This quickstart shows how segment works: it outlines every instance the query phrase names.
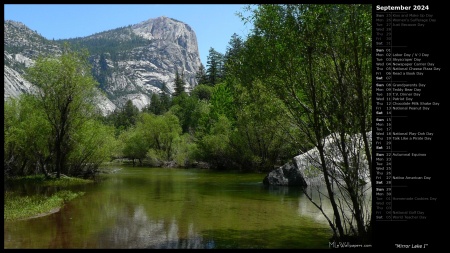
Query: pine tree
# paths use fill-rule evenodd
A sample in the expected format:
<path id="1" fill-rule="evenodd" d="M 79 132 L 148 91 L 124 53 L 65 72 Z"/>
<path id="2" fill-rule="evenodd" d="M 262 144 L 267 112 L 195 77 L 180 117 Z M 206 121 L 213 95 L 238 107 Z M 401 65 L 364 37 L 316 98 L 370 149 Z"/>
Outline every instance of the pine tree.
<path id="1" fill-rule="evenodd" d="M 173 94 L 171 95 L 176 96 L 177 96 L 183 93 L 185 93 L 185 87 L 184 74 L 181 75 L 181 77 L 177 70 L 174 82 L 175 90 Z"/>
<path id="2" fill-rule="evenodd" d="M 169 90 L 168 92 L 167 86 L 165 82 L 164 81 L 161 88 L 162 92 L 160 95 L 160 99 L 161 105 L 163 112 L 164 114 L 164 112 L 168 111 L 171 105 L 171 100 L 169 94 Z"/>
<path id="3" fill-rule="evenodd" d="M 201 64 L 199 69 L 196 74 L 197 85 L 206 84 L 208 84 L 208 78 L 205 67 Z"/>
<path id="4" fill-rule="evenodd" d="M 213 86 L 221 81 L 222 80 L 224 71 L 223 72 L 224 66 L 224 55 L 218 52 L 213 48 L 211 47 L 209 50 L 209 54 L 207 58 L 207 69 L 206 71 L 209 85 Z"/>
<path id="5" fill-rule="evenodd" d="M 240 66 L 239 62 L 239 54 L 242 49 L 243 49 L 244 45 L 244 44 L 240 36 L 235 33 L 234 33 L 231 38 L 227 47 L 227 50 L 224 57 L 225 67 L 224 71 L 226 72 L 223 74 L 230 74 L 231 68 L 230 70 L 230 65 L 234 67 L 235 68 Z"/>

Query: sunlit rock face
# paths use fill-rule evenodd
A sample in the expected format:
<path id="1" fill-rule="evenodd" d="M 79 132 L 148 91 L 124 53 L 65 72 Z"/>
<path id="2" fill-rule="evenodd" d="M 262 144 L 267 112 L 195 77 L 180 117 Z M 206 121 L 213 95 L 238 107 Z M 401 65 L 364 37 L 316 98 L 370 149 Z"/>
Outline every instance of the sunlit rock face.
<path id="1" fill-rule="evenodd" d="M 60 55 L 64 42 L 68 42 L 78 48 L 88 48 L 93 75 L 99 83 L 99 88 L 103 90 L 98 97 L 100 110 L 107 114 L 124 105 L 128 99 L 140 109 L 149 105 L 152 93 L 166 92 L 170 94 L 174 91 L 174 80 L 177 72 L 185 81 L 185 87 L 188 92 L 197 84 L 195 76 L 201 65 L 197 42 L 196 35 L 190 26 L 180 21 L 166 17 L 159 17 L 136 24 L 94 34 L 86 37 L 63 40 L 50 40 L 39 35 L 38 31 L 33 31 L 21 23 L 13 21 L 4 21 L 5 47 L 4 55 L 5 63 L 4 84 L 5 98 L 16 97 L 21 94 L 31 92 L 35 87 L 24 79 L 25 69 L 32 65 L 39 55 L 53 56 Z M 162 90 L 165 84 L 166 90 Z"/>
<path id="2" fill-rule="evenodd" d="M 300 186 L 304 187 L 310 185 L 323 183 L 323 177 L 320 155 L 317 148 L 313 148 L 304 153 L 294 157 L 291 162 L 289 162 L 279 168 L 273 170 L 267 174 L 263 181 L 264 185 L 296 186 Z M 350 160 L 355 162 L 350 165 L 350 169 L 354 168 L 358 168 L 358 177 L 361 183 L 367 184 L 371 183 L 369 168 L 364 150 L 364 143 L 361 134 L 355 134 L 354 136 L 346 136 L 347 153 L 348 151 Z M 335 134 L 331 134 L 323 139 L 324 147 L 325 161 L 330 175 L 338 180 L 342 178 L 342 167 L 338 165 L 344 163 L 341 150 L 339 146 L 339 136 Z M 366 133 L 370 148 L 372 140 L 372 133 L 371 131 Z"/>

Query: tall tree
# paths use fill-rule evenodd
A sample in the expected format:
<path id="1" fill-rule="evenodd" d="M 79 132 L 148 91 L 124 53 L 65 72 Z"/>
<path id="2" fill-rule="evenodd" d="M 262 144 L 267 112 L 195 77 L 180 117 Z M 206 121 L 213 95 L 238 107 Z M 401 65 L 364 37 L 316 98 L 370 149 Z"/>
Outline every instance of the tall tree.
<path id="1" fill-rule="evenodd" d="M 183 73 L 180 75 L 178 71 L 176 71 L 175 80 L 174 78 L 174 82 L 175 92 L 174 90 L 173 96 L 177 96 L 181 95 L 181 94 L 186 92 L 185 89 L 184 73 Z"/>
<path id="2" fill-rule="evenodd" d="M 164 112 L 168 111 L 171 105 L 171 99 L 169 95 L 169 91 L 165 82 L 164 81 L 161 88 L 160 99 L 161 105 L 163 112 Z"/>
<path id="3" fill-rule="evenodd" d="M 240 57 L 240 53 L 244 46 L 244 43 L 241 37 L 235 33 L 234 33 L 231 38 L 227 47 L 227 49 L 224 58 L 224 74 L 228 76 L 229 69 L 231 64 L 232 65 L 236 68 L 240 67 L 240 62 L 241 64 Z"/>
<path id="4" fill-rule="evenodd" d="M 152 93 L 150 105 L 147 107 L 147 111 L 152 113 L 156 115 L 160 115 L 164 113 L 162 106 L 160 95 L 156 93 Z"/>
<path id="5" fill-rule="evenodd" d="M 201 64 L 198 71 L 197 70 L 196 76 L 197 84 L 199 85 L 204 84 L 208 84 L 208 78 L 205 67 Z"/>
<path id="6" fill-rule="evenodd" d="M 46 58 L 42 57 L 38 58 L 33 66 L 28 69 L 27 74 L 28 80 L 38 87 L 37 96 L 40 100 L 38 105 L 42 108 L 51 126 L 53 134 L 53 144 L 52 151 L 55 157 L 54 164 L 58 179 L 65 167 L 68 154 L 73 147 L 73 140 L 71 137 L 74 131 L 80 127 L 93 113 L 95 108 L 94 101 L 97 83 L 91 75 L 91 67 L 87 61 L 88 57 L 87 51 L 77 52 L 69 51 L 67 44 L 61 56 L 54 58 Z"/>
<path id="7" fill-rule="evenodd" d="M 127 128 L 131 126 L 136 124 L 136 121 L 139 113 L 139 109 L 133 104 L 131 100 L 127 100 L 127 101 L 121 110 L 122 122 L 125 126 Z"/>
<path id="8" fill-rule="evenodd" d="M 207 57 L 207 67 L 206 71 L 208 79 L 208 84 L 212 86 L 213 86 L 222 81 L 222 79 L 224 76 L 224 54 L 217 52 L 212 46 L 209 50 L 209 54 Z"/>

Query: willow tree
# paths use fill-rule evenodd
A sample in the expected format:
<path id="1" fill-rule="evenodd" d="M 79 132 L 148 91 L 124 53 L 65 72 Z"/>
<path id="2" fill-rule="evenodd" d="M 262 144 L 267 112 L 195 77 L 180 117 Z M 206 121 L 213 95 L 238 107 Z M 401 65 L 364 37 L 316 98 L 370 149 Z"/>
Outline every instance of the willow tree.
<path id="1" fill-rule="evenodd" d="M 45 116 L 51 127 L 52 134 L 50 138 L 52 143 L 49 157 L 56 172 L 58 179 L 62 173 L 68 171 L 67 160 L 69 153 L 74 149 L 76 133 L 81 127 L 95 112 L 94 107 L 95 90 L 97 83 L 91 74 L 91 68 L 88 62 L 88 56 L 87 51 L 77 52 L 71 51 L 66 44 L 61 55 L 57 57 L 41 57 L 37 59 L 34 65 L 27 70 L 27 77 L 29 81 L 38 87 L 36 94 L 37 99 L 37 106 L 43 110 Z"/>
<path id="2" fill-rule="evenodd" d="M 333 231 L 335 240 L 348 242 L 350 237 L 361 242 L 370 242 L 370 207 L 366 199 L 369 187 L 366 183 L 369 178 L 371 161 L 370 138 L 367 133 L 371 130 L 370 114 L 371 108 L 371 5 L 324 5 L 303 4 L 299 5 L 260 5 L 251 11 L 251 15 L 243 20 L 252 21 L 255 27 L 245 43 L 240 65 L 245 67 L 239 79 L 243 82 L 252 82 L 258 80 L 282 102 L 282 106 L 291 123 L 301 134 L 297 142 L 302 153 L 312 149 L 318 150 L 317 157 L 312 157 L 322 173 L 327 193 L 318 192 L 319 196 L 326 196 L 332 207 L 331 218 L 322 208 L 322 197 L 317 201 L 311 197 L 312 192 L 305 189 L 304 192 L 326 217 Z M 330 149 L 328 143 L 333 143 L 334 147 Z M 356 140 L 351 136 L 360 136 Z"/>

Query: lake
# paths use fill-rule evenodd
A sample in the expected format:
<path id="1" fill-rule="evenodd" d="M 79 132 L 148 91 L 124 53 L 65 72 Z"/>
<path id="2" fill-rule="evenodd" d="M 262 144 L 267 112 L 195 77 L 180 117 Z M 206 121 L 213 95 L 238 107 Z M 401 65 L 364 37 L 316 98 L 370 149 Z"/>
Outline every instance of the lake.
<path id="1" fill-rule="evenodd" d="M 196 169 L 152 168 L 117 166 L 112 168 L 116 173 L 101 174 L 95 183 L 71 188 L 74 191 L 84 191 L 84 195 L 69 202 L 58 212 L 42 217 L 4 223 L 4 248 L 66 248 L 89 249 L 109 248 L 114 249 L 142 248 L 157 249 L 187 249 L 191 248 L 222 249 L 228 248 L 241 249 L 280 249 L 329 248 L 328 239 L 332 236 L 332 232 L 322 214 L 303 194 L 299 188 L 277 187 L 266 187 L 262 183 L 265 174 L 252 173 L 224 172 Z"/>

